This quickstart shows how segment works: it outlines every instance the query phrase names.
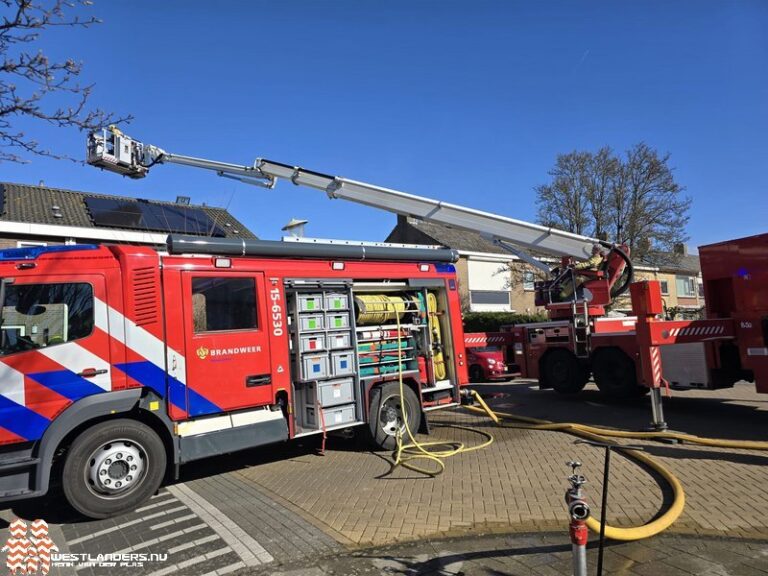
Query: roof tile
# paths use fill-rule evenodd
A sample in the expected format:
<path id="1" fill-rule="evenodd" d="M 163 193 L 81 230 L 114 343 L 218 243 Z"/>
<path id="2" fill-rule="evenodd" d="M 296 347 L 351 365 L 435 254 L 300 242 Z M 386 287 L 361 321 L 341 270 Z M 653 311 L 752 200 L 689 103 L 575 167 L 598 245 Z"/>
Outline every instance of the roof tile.
<path id="1" fill-rule="evenodd" d="M 75 191 L 48 187 L 14 183 L 0 183 L 0 192 L 4 193 L 4 208 L 0 221 L 4 221 L 95 228 L 108 228 L 97 226 L 93 223 L 85 203 L 86 197 L 117 199 L 125 199 L 129 197 Z M 226 237 L 257 238 L 254 234 L 224 208 L 195 205 L 189 207 L 203 210 L 224 232 Z M 159 201 L 151 200 L 151 204 L 178 206 L 173 202 Z M 108 227 L 112 229 L 132 229 L 126 228 Z M 57 217 L 54 213 L 60 213 L 62 217 Z M 53 210 L 56 205 L 60 210 Z"/>

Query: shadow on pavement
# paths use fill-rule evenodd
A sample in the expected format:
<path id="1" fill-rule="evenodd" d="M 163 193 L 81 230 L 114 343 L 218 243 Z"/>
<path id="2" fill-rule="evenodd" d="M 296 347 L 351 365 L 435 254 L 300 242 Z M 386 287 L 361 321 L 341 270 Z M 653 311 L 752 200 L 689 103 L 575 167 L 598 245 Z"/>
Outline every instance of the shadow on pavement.
<path id="1" fill-rule="evenodd" d="M 489 396 L 489 403 L 492 407 L 498 405 L 499 410 L 560 422 L 576 421 L 582 423 L 632 430 L 642 430 L 648 427 L 651 417 L 650 402 L 648 396 L 619 400 L 607 398 L 591 383 L 577 395 L 565 396 L 551 390 L 540 390 L 537 383 L 529 381 L 514 381 L 506 384 L 476 384 L 471 386 L 484 396 Z M 670 429 L 704 437 L 749 440 L 768 440 L 765 424 L 768 414 L 751 400 L 741 400 L 729 396 L 733 391 L 725 390 L 672 392 L 672 397 L 663 399 L 665 417 Z M 740 383 L 736 387 L 747 387 L 754 391 L 754 384 Z M 513 404 L 513 408 L 504 408 L 503 404 Z"/>
<path id="2" fill-rule="evenodd" d="M 424 561 L 413 559 L 399 555 L 398 556 L 383 554 L 355 554 L 356 558 L 383 560 L 387 561 L 387 573 L 402 574 L 453 574 L 453 570 L 446 570 L 446 567 L 462 562 L 495 558 L 500 559 L 543 554 L 564 553 L 570 553 L 572 548 L 570 543 L 560 544 L 530 546 L 511 548 L 477 550 L 451 554 L 439 555 Z M 605 548 L 624 545 L 625 543 L 613 541 L 605 541 Z M 587 549 L 595 549 L 599 546 L 597 541 L 593 541 L 588 544 Z M 491 574 L 509 574 L 506 572 L 499 572 L 487 568 L 486 571 Z M 455 574 L 459 575 L 464 571 Z"/>

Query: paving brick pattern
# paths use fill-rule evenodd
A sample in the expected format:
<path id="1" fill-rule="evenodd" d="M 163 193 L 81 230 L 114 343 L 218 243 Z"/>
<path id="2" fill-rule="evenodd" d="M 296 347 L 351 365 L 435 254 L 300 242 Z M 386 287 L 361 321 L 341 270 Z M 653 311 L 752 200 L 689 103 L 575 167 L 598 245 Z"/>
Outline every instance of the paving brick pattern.
<path id="1" fill-rule="evenodd" d="M 342 555 L 255 569 L 248 573 L 252 576 L 267 574 L 274 576 L 385 575 L 462 576 L 568 576 L 572 574 L 572 558 L 569 544 L 562 534 L 522 534 L 502 536 L 498 535 L 442 540 L 429 540 L 363 550 Z M 768 546 L 766 542 L 671 535 L 664 535 L 648 541 L 609 544 L 604 551 L 604 574 L 614 576 L 764 576 L 768 573 Z M 593 545 L 587 552 L 588 574 L 595 574 L 597 550 Z"/>
<path id="2" fill-rule="evenodd" d="M 452 424 L 469 425 L 493 433 L 496 439 L 491 447 L 450 458 L 444 474 L 431 479 L 403 468 L 392 469 L 389 455 L 355 451 L 348 441 L 331 441 L 324 457 L 309 452 L 228 473 L 297 508 L 305 517 L 356 544 L 367 545 L 470 532 L 530 531 L 562 530 L 567 522 L 563 504 L 567 460 L 578 458 L 589 481 L 586 487 L 594 509 L 599 514 L 603 451 L 574 443 L 574 437 L 560 433 L 496 428 L 485 418 L 456 411 L 448 413 L 432 413 L 433 435 L 429 440 L 444 439 L 472 445 L 482 440 L 478 435 L 446 426 Z M 724 450 L 643 442 L 648 452 L 670 468 L 681 480 L 687 493 L 687 509 L 672 529 L 679 533 L 768 538 L 768 454 L 758 452 Z M 733 391 L 695 392 L 677 395 L 667 406 L 667 418 L 674 423 L 695 423 L 702 430 L 687 428 L 702 435 L 758 438 L 763 435 L 766 406 L 746 384 Z M 633 404 L 603 405 L 596 393 L 588 393 L 581 399 L 565 399 L 547 391 L 533 390 L 530 385 L 520 383 L 494 390 L 503 390 L 504 396 L 490 401 L 499 408 L 562 421 L 584 412 L 591 422 L 638 428 L 647 423 L 649 412 L 646 398 Z M 628 460 L 616 456 L 612 461 L 609 520 L 614 525 L 627 526 L 649 521 L 671 497 L 663 492 L 656 478 Z"/>
<path id="3" fill-rule="evenodd" d="M 220 569 L 222 574 L 246 566 L 232 538 L 224 540 L 216 523 L 198 513 L 168 490 L 164 489 L 148 503 L 131 513 L 112 519 L 62 524 L 61 529 L 66 542 L 61 548 L 65 551 L 78 554 L 90 554 L 93 558 L 100 554 L 168 554 L 165 558 L 145 562 L 143 566 L 111 567 L 101 565 L 89 566 L 81 565 L 76 568 L 77 576 L 99 576 L 123 572 L 139 575 L 164 576 L 168 574 L 216 574 Z"/>
<path id="4" fill-rule="evenodd" d="M 396 574 L 437 573 L 569 574 L 570 569 L 563 498 L 568 472 L 566 460 L 581 459 L 588 497 L 598 515 L 603 453 L 560 433 L 495 427 L 487 418 L 457 410 L 431 414 L 433 436 L 424 439 L 476 444 L 484 439 L 477 433 L 452 427 L 460 424 L 493 433 L 495 441 L 490 447 L 449 458 L 444 474 L 433 478 L 392 465 L 391 454 L 366 452 L 354 441 L 330 437 L 324 456 L 317 454 L 318 437 L 203 461 L 183 467 L 181 484 L 166 488 L 138 510 L 114 519 L 92 522 L 68 516 L 55 500 L 23 503 L 1 513 L 6 522 L 15 516 L 47 519 L 62 551 L 91 553 L 130 552 L 169 553 L 168 560 L 124 573 L 155 576 L 290 573 L 322 576 L 331 572 Z M 764 574 L 768 567 L 768 453 L 643 443 L 648 452 L 675 472 L 687 490 L 686 512 L 667 534 L 649 541 L 610 547 L 605 560 L 611 574 Z M 567 398 L 522 382 L 486 387 L 482 390 L 494 408 L 557 421 L 575 420 L 632 429 L 644 427 L 650 414 L 647 399 L 607 404 L 591 387 L 577 398 Z M 765 440 L 768 400 L 756 395 L 751 386 L 741 385 L 732 390 L 681 394 L 666 402 L 667 420 L 676 428 L 704 436 Z M 615 457 L 612 466 L 609 519 L 614 525 L 635 525 L 652 519 L 670 500 L 657 478 L 622 457 Z M 121 572 L 116 570 L 83 568 L 54 570 L 62 576 L 94 576 Z M 365 552 L 364 546 L 391 546 Z"/>

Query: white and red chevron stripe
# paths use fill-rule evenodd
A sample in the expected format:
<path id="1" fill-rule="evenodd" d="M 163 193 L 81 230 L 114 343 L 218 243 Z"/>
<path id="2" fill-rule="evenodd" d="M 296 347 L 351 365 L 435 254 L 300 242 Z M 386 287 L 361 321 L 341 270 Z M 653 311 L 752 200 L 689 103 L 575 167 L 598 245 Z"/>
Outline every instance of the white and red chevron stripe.
<path id="1" fill-rule="evenodd" d="M 650 349 L 651 358 L 652 378 L 652 386 L 656 386 L 660 381 L 662 377 L 662 363 L 660 349 L 655 346 Z"/>
<path id="2" fill-rule="evenodd" d="M 702 335 L 706 336 L 715 335 L 721 335 L 725 333 L 725 327 L 721 325 L 717 326 L 709 325 L 711 326 L 691 326 L 683 328 L 674 328 L 669 331 L 669 335 L 672 337 L 683 336 L 695 336 Z"/>
<path id="3" fill-rule="evenodd" d="M 106 331 L 115 339 L 126 346 L 129 351 L 149 361 L 156 366 L 165 370 L 166 360 L 171 375 L 184 385 L 186 382 L 186 365 L 182 354 L 168 347 L 166 356 L 166 346 L 162 340 L 145 329 L 138 326 L 131 320 L 118 311 L 96 298 L 96 307 L 102 312 L 96 316 L 97 326 Z M 176 357 L 175 370 L 172 360 Z"/>
<path id="4" fill-rule="evenodd" d="M 123 388 L 127 379 L 130 387 L 144 385 L 128 377 L 114 367 L 111 362 L 149 362 L 163 372 L 167 372 L 184 386 L 186 382 L 186 364 L 183 354 L 166 347 L 162 339 L 139 326 L 97 296 L 94 300 L 94 330 L 89 336 L 73 341 L 16 354 L 12 354 L 0 360 L 0 397 L 19 407 L 29 409 L 50 421 L 70 405 L 77 397 L 67 397 L 67 391 L 51 386 L 49 380 L 55 380 L 57 375 L 73 374 L 66 377 L 71 382 L 76 375 L 87 369 L 93 369 L 101 373 L 85 379 L 83 386 L 91 384 L 96 388 L 105 392 L 115 389 L 115 383 L 120 382 Z M 0 443 L 10 443 L 34 438 L 20 436 L 5 428 L 0 427 Z"/>

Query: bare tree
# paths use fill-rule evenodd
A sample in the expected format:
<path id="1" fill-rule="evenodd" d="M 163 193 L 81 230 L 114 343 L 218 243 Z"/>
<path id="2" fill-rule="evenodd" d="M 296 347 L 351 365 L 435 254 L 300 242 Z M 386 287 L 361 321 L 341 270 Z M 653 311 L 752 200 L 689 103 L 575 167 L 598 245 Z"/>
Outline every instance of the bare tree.
<path id="1" fill-rule="evenodd" d="M 683 195 L 684 188 L 675 182 L 669 163 L 669 154 L 660 155 L 644 143 L 639 143 L 628 151 L 622 166 L 621 186 L 615 188 L 613 199 L 616 218 L 616 237 L 628 243 L 631 249 L 650 262 L 660 264 L 672 261 L 676 258 L 676 246 L 688 240 L 685 229 L 688 222 L 691 199 Z"/>
<path id="2" fill-rule="evenodd" d="M 575 152 L 558 156 L 555 168 L 549 173 L 553 178 L 552 183 L 536 187 L 539 221 L 543 224 L 573 232 L 625 243 L 630 247 L 634 256 L 656 264 L 668 263 L 675 259 L 675 247 L 688 239 L 685 229 L 688 222 L 691 200 L 683 195 L 684 189 L 675 182 L 669 163 L 669 154 L 661 155 L 644 143 L 638 143 L 625 153 L 624 158 L 616 156 L 610 148 L 604 147 L 595 152 Z"/>
<path id="3" fill-rule="evenodd" d="M 589 215 L 585 177 L 586 167 L 590 157 L 589 153 L 575 151 L 568 154 L 558 155 L 555 167 L 549 173 L 552 178 L 552 183 L 536 187 L 537 196 L 538 216 L 539 221 L 545 225 L 584 234 L 589 223 Z"/>
<path id="4" fill-rule="evenodd" d="M 59 158 L 67 158 L 42 146 L 18 127 L 19 119 L 28 118 L 59 127 L 74 127 L 85 131 L 109 124 L 117 124 L 131 120 L 131 116 L 119 117 L 101 110 L 88 108 L 88 102 L 93 86 L 79 84 L 82 64 L 70 58 L 58 61 L 49 59 L 41 49 L 34 49 L 41 33 L 49 29 L 60 27 L 89 27 L 100 22 L 96 17 L 83 18 L 68 15 L 67 11 L 75 11 L 78 6 L 90 6 L 90 0 L 0 0 L 1 19 L 0 24 L 0 161 L 25 162 L 24 153 Z"/>

